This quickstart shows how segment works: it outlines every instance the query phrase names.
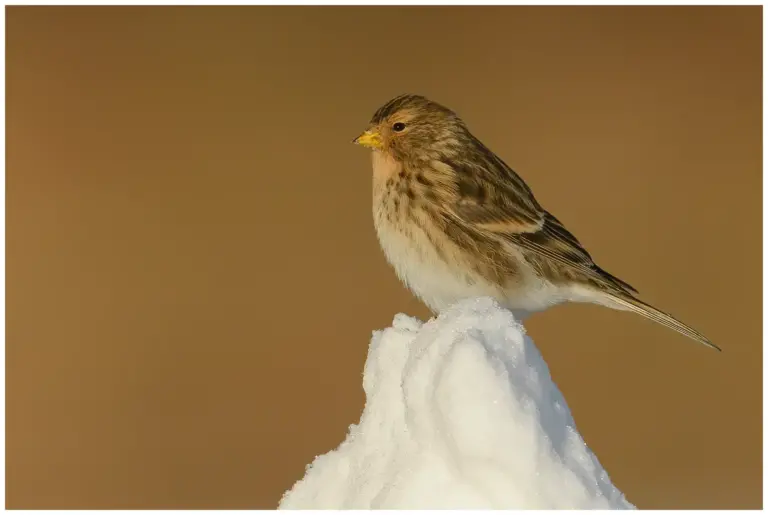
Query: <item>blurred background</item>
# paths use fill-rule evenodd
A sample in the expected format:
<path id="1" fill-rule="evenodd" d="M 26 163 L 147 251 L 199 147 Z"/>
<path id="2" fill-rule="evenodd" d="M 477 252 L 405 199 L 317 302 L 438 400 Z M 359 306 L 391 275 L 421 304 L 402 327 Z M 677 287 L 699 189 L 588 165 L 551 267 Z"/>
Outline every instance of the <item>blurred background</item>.
<path id="1" fill-rule="evenodd" d="M 580 431 L 620 489 L 640 508 L 760 508 L 762 496 L 761 201 L 762 11 L 750 7 L 7 7 L 7 507 L 17 508 L 273 508 L 314 458 L 339 444 L 365 404 L 360 379 L 372 330 L 388 326 L 398 311 L 425 318 L 430 314 L 398 281 L 377 245 L 371 218 L 370 155 L 351 143 L 381 104 L 402 91 L 424 94 L 458 111 L 476 134 L 527 180 L 541 202 L 580 238 L 600 264 L 637 287 L 644 298 L 700 329 L 725 350 L 719 354 L 633 315 L 587 305 L 566 305 L 532 317 L 526 324 L 568 402 Z"/>

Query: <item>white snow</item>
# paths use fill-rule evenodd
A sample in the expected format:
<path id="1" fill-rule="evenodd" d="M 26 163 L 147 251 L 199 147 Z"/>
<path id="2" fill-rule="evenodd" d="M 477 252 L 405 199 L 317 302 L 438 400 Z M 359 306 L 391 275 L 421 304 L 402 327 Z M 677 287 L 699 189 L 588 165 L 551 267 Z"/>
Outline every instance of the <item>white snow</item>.
<path id="1" fill-rule="evenodd" d="M 618 490 L 578 432 L 565 401 L 552 379 L 542 356 L 511 313 L 487 297 L 460 302 L 426 323 L 401 314 L 395 316 L 392 327 L 374 333 L 364 371 L 363 384 L 367 399 L 359 424 L 351 426 L 345 441 L 336 449 L 316 458 L 303 477 L 282 498 L 279 509 L 634 509 Z"/>

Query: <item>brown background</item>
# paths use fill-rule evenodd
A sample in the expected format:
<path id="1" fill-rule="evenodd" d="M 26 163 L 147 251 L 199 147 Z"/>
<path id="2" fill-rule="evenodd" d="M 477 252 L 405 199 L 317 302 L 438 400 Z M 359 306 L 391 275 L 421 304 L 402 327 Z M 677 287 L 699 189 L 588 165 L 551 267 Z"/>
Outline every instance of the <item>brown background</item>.
<path id="1" fill-rule="evenodd" d="M 426 94 L 458 111 L 480 137 L 526 178 L 542 202 L 584 242 L 600 264 L 639 288 L 646 299 L 680 316 L 725 348 L 720 355 L 633 315 L 577 304 L 534 316 L 528 325 L 591 448 L 629 499 L 644 508 L 759 508 L 761 504 L 761 8 L 81 8 L 15 7 L 7 9 L 7 503 L 12 508 L 272 508 L 315 456 L 337 446 L 362 409 L 361 372 L 371 331 L 388 325 L 397 311 L 427 317 L 427 312 L 398 282 L 378 247 L 370 219 L 370 155 L 350 143 L 380 104 L 403 91 Z"/>

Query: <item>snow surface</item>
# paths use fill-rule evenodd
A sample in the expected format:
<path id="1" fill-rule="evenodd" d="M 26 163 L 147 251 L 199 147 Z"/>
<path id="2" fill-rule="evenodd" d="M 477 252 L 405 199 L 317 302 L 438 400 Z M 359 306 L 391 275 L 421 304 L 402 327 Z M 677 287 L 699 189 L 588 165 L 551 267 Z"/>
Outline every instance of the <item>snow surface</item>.
<path id="1" fill-rule="evenodd" d="M 426 323 L 398 313 L 391 327 L 373 334 L 362 380 L 367 399 L 360 423 L 351 426 L 345 441 L 336 449 L 316 458 L 300 481 L 282 497 L 279 509 L 634 509 L 612 482 L 577 430 L 565 401 L 550 377 L 546 363 L 513 315 L 488 297 L 462 301 Z"/>

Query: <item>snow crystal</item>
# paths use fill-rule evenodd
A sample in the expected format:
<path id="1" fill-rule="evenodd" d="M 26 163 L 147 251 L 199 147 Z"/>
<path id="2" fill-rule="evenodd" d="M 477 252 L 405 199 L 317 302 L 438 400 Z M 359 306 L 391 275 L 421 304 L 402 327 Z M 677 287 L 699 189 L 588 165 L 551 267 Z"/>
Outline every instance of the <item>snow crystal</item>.
<path id="1" fill-rule="evenodd" d="M 300 481 L 282 497 L 280 509 L 634 509 L 614 485 L 577 430 L 564 398 L 553 382 L 541 354 L 511 313 L 489 298 L 462 301 L 426 323 L 401 314 L 396 316 L 391 327 L 373 334 L 362 380 L 367 399 L 359 424 L 351 426 L 345 441 L 336 449 L 316 458 Z"/>

